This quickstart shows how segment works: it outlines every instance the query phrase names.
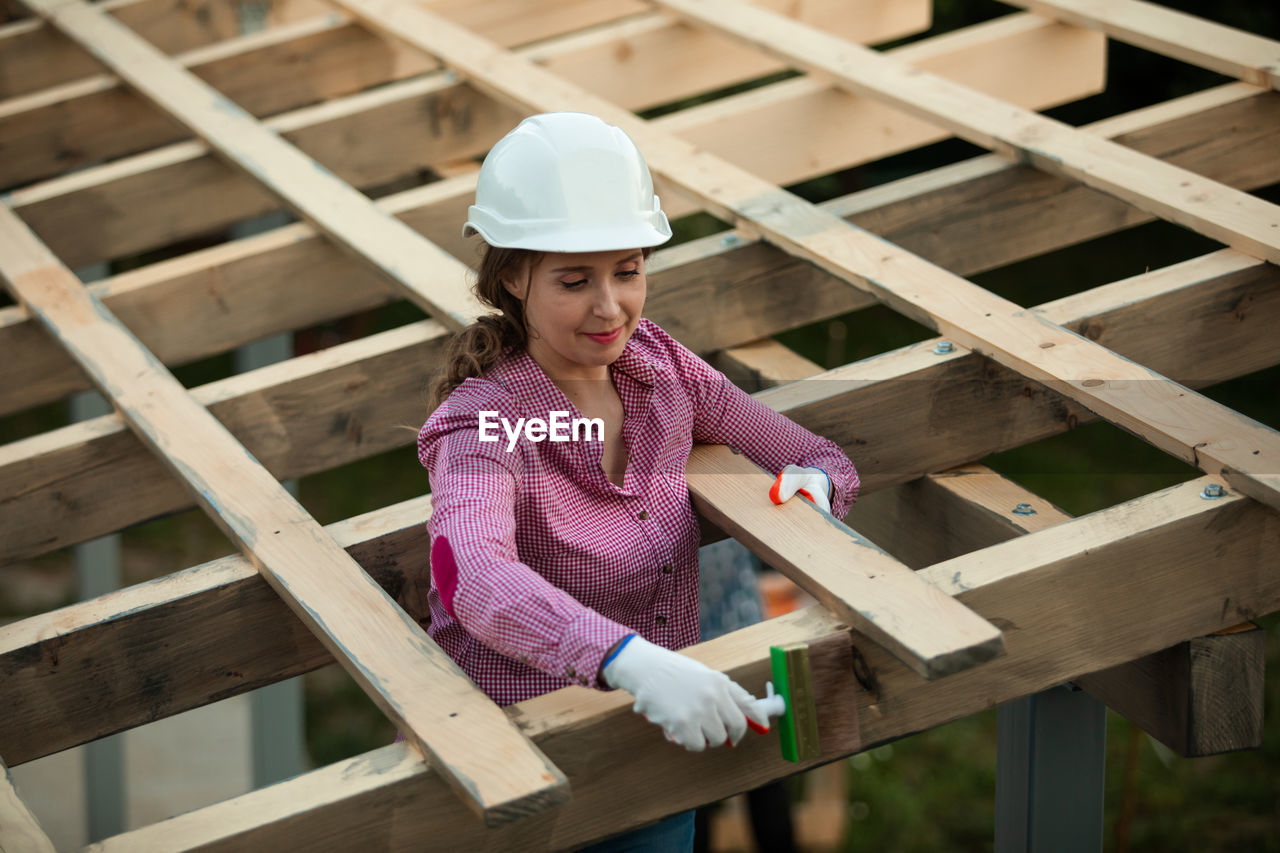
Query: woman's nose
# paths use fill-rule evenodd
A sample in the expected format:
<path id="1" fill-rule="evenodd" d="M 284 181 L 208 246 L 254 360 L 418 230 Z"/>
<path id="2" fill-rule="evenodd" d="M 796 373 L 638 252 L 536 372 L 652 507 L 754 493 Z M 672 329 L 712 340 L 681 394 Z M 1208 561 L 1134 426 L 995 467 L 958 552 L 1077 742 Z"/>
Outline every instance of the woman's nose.
<path id="1" fill-rule="evenodd" d="M 619 304 L 612 286 L 604 283 L 598 290 L 594 306 L 594 310 L 597 316 L 608 319 L 616 316 L 619 312 Z"/>

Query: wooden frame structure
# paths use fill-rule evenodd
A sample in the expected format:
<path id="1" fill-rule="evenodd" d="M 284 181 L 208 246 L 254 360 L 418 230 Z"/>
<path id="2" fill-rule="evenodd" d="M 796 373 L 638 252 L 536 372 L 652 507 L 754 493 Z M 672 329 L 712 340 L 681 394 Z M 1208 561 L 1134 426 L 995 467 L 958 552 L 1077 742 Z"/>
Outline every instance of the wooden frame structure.
<path id="1" fill-rule="evenodd" d="M 0 26 L 0 278 L 20 305 L 0 310 L 0 416 L 97 386 L 117 412 L 0 447 L 0 564 L 30 557 L 200 503 L 244 553 L 0 628 L 0 757 L 11 766 L 339 660 L 410 739 L 227 802 L 103 841 L 101 850 L 416 847 L 426 838 L 459 850 L 576 846 L 795 771 L 761 741 L 713 756 L 647 748 L 655 735 L 620 696 L 569 688 L 501 711 L 481 696 L 399 607 L 426 561 L 427 496 L 322 528 L 278 483 L 408 443 L 396 424 L 421 421 L 420 390 L 449 333 L 474 317 L 457 226 L 476 182 L 472 162 L 524 113 L 561 109 L 589 110 L 627 129 L 645 153 L 671 214 L 708 210 L 734 229 L 655 253 L 648 314 L 739 381 L 756 383 L 765 402 L 850 449 L 867 495 L 843 527 L 803 506 L 761 504 L 768 476 L 723 448 L 698 448 L 687 473 L 698 510 L 814 594 L 822 604 L 688 650 L 757 690 L 765 679 L 770 644 L 807 641 L 813 648 L 825 761 L 1072 680 L 1190 756 L 1251 745 L 1261 711 L 1256 632 L 1205 637 L 1280 608 L 1280 435 L 1196 392 L 1196 387 L 1280 363 L 1280 208 L 1248 192 L 1280 181 L 1280 44 L 1136 1 L 1037 0 L 1011 16 L 884 52 L 862 47 L 926 29 L 931 9 L 923 0 L 826 0 L 795 6 L 771 0 L 490 0 L 272 0 L 264 31 L 240 35 L 231 2 L 19 0 L 31 16 Z M 972 461 L 1098 419 L 1116 424 L 1205 472 L 1184 484 L 1076 520 Z M 1203 233 L 1227 248 L 1040 306 L 1020 307 L 965 280 L 971 275 L 1156 218 Z M 1238 77 L 1237 81 L 1077 130 L 1034 112 L 1101 90 L 1107 36 Z M 189 391 L 165 367 L 404 298 L 430 318 Z M 932 340 L 821 373 L 767 337 L 879 302 L 937 330 L 952 346 Z M 994 153 L 817 205 L 780 188 L 956 134 Z M 83 287 L 71 269 L 163 247 L 283 207 L 302 222 L 173 257 Z M 0 786 L 0 842 L 37 850 L 51 847 L 9 786 Z M 803 73 L 645 121 L 636 112 L 786 69 Z M 1231 644 L 1248 679 L 1222 679 L 1188 662 L 1188 644 Z M 365 192 L 430 170 L 447 177 L 371 201 Z M 1218 725 L 1221 707 L 1244 708 L 1243 722 Z"/>

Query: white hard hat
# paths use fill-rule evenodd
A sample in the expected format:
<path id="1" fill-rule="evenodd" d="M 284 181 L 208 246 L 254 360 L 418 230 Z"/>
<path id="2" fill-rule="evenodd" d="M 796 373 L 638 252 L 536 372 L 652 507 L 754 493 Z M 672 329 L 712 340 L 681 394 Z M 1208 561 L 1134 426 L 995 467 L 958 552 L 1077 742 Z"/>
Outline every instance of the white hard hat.
<path id="1" fill-rule="evenodd" d="M 525 119 L 492 148 L 480 169 L 475 204 L 469 207 L 463 237 L 477 232 L 490 246 L 558 252 L 609 251 L 657 246 L 671 238 L 671 228 L 654 192 L 651 175 L 635 143 L 620 129 L 585 113 L 560 112 L 536 115 Z"/>

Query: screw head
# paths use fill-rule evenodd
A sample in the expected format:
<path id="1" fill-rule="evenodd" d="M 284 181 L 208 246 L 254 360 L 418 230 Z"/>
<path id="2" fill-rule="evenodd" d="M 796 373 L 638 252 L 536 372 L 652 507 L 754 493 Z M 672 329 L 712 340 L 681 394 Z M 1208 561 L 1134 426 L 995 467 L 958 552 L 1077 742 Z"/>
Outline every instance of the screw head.
<path id="1" fill-rule="evenodd" d="M 720 242 L 722 246 L 727 247 L 734 246 L 739 242 L 739 238 L 737 234 L 731 233 L 724 236 Z"/>
<path id="2" fill-rule="evenodd" d="M 1222 497 L 1227 493 L 1221 484 L 1215 483 L 1208 483 L 1201 492 L 1202 499 L 1217 499 Z"/>
<path id="3" fill-rule="evenodd" d="M 1011 511 L 1015 514 L 1023 516 L 1030 516 L 1036 514 L 1036 510 L 1028 503 L 1020 503 Z"/>
<path id="4" fill-rule="evenodd" d="M 933 349 L 933 353 L 940 355 L 954 353 L 954 345 L 951 341 L 943 340 L 937 343 Z"/>

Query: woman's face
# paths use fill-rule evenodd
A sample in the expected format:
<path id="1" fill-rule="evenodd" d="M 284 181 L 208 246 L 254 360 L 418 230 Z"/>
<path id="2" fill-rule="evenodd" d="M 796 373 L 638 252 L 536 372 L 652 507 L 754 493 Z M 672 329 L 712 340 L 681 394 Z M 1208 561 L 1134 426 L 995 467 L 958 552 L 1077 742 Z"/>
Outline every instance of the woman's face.
<path id="1" fill-rule="evenodd" d="M 582 253 L 544 253 L 530 270 L 524 267 L 503 278 L 503 285 L 525 304 L 525 320 L 529 330 L 528 352 L 552 379 L 606 379 L 609 365 L 620 356 L 642 314 L 647 288 L 642 251 L 634 250 Z"/>

